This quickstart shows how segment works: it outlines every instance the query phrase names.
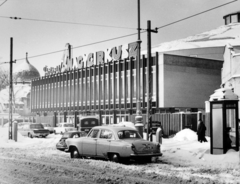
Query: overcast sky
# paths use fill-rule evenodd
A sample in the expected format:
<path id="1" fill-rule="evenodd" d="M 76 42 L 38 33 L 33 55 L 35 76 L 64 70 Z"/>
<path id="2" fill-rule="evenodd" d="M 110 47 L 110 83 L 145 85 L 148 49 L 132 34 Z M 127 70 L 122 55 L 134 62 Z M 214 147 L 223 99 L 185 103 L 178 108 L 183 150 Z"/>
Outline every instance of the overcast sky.
<path id="1" fill-rule="evenodd" d="M 13 60 L 25 58 L 26 52 L 28 52 L 30 63 L 34 65 L 43 76 L 43 67 L 47 65 L 54 67 L 60 64 L 62 60 L 63 52 L 32 58 L 30 57 L 63 50 L 65 47 L 66 43 L 70 43 L 73 47 L 85 46 L 73 50 L 73 56 L 75 57 L 92 52 L 100 51 L 109 48 L 133 42 L 137 40 L 137 35 L 127 37 L 122 39 L 84 46 L 85 45 L 102 41 L 127 35 L 137 33 L 137 0 L 50 0 L 8 0 L 4 3 L 5 0 L 0 0 L 0 23 L 1 27 L 0 36 L 0 62 L 10 61 L 10 38 L 13 37 Z M 233 1 L 233 0 L 156 0 L 141 0 L 140 4 L 141 8 L 141 28 L 147 29 L 147 20 L 151 20 L 152 28 L 159 27 L 221 5 Z M 152 45 L 156 45 L 161 43 L 183 38 L 214 29 L 219 27 L 224 24 L 223 16 L 229 13 L 239 11 L 240 1 L 232 3 L 197 16 L 161 29 L 157 33 L 152 33 Z M 142 50 L 147 49 L 147 41 L 146 43 L 147 33 L 141 34 L 142 44 Z M 72 22 L 77 24 L 55 23 L 46 21 Z M 21 20 L 14 20 L 7 17 L 21 17 Z M 85 24 L 100 25 L 96 26 L 85 25 Z M 44 21 L 36 21 L 38 20 L 46 20 Z M 5 65 L 0 65 L 1 68 Z M 18 63 L 22 62 L 21 59 Z"/>

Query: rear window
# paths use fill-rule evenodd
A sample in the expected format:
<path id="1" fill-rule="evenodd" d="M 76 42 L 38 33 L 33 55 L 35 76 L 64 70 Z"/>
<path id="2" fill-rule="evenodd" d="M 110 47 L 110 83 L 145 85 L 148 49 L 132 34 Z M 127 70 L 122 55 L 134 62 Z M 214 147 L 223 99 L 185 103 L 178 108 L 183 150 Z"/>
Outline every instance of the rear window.
<path id="1" fill-rule="evenodd" d="M 73 127 L 73 125 L 71 124 L 63 124 L 64 127 Z"/>
<path id="2" fill-rule="evenodd" d="M 118 134 L 119 139 L 127 139 L 136 138 L 140 139 L 141 138 L 140 134 L 136 131 L 132 130 L 121 130 L 123 131 L 119 131 Z"/>
<path id="3" fill-rule="evenodd" d="M 32 129 L 43 129 L 44 128 L 42 124 L 31 124 L 30 127 Z"/>

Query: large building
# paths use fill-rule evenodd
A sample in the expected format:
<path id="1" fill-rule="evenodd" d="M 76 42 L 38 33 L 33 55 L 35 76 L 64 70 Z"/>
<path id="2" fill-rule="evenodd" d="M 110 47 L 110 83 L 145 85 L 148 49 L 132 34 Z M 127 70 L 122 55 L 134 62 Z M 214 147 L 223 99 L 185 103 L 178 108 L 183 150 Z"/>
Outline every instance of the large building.
<path id="1" fill-rule="evenodd" d="M 51 116 L 55 117 L 55 123 L 63 121 L 69 121 L 77 123 L 79 117 L 88 114 L 95 114 L 99 116 L 103 124 L 116 123 L 122 120 L 127 120 L 128 115 L 136 113 L 136 106 L 138 86 L 136 84 L 136 43 L 125 45 L 86 55 L 78 56 L 73 62 L 70 44 L 68 52 L 63 63 L 55 68 L 45 68 L 46 76 L 37 79 L 32 81 L 31 102 L 31 110 L 41 116 Z M 225 47 L 228 43 L 234 45 L 239 44 L 240 23 L 239 25 L 239 19 L 229 18 L 235 13 L 224 16 L 226 25 L 210 31 L 183 39 L 161 44 L 157 46 L 152 47 L 153 56 L 150 63 L 150 68 L 147 68 L 147 60 L 145 51 L 142 52 L 142 58 L 140 62 L 140 88 L 141 109 L 143 114 L 146 114 L 147 102 L 147 86 L 148 82 L 147 73 L 147 69 L 151 70 L 150 84 L 151 88 L 153 113 L 165 112 L 188 111 L 197 111 L 205 108 L 205 102 L 213 92 L 221 86 L 221 73 L 223 65 Z"/>

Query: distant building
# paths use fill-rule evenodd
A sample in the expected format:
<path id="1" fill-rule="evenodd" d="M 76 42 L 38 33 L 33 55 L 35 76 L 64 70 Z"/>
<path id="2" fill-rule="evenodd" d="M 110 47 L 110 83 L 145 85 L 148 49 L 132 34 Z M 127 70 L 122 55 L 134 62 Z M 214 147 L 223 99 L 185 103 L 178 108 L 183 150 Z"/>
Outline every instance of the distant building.
<path id="1" fill-rule="evenodd" d="M 35 116 L 31 111 L 30 106 L 30 101 L 31 83 L 30 85 L 31 80 L 35 79 L 40 77 L 40 73 L 38 71 L 34 66 L 29 63 L 28 58 L 26 53 L 26 60 L 19 64 L 17 68 L 13 69 L 13 111 L 16 117 L 26 118 L 26 119 L 30 117 Z M 0 92 L 0 120 L 3 115 L 5 119 L 8 119 L 9 105 L 9 86 L 6 87 L 6 88 L 1 91 Z"/>

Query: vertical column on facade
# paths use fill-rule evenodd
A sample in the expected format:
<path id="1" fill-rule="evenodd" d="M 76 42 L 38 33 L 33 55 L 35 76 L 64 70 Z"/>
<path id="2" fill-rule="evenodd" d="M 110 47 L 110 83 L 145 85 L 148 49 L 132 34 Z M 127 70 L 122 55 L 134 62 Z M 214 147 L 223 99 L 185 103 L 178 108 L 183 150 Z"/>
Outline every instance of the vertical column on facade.
<path id="1" fill-rule="evenodd" d="M 98 68 L 98 93 L 99 91 L 98 96 L 98 106 L 99 112 L 100 114 L 101 106 L 101 66 L 99 63 Z"/>
<path id="2" fill-rule="evenodd" d="M 106 99 L 105 97 L 106 89 L 105 76 L 106 71 L 105 70 L 105 66 L 106 66 L 104 62 L 103 65 L 103 78 L 102 76 L 103 84 L 103 88 L 102 86 L 103 92 L 103 109 L 106 110 L 106 105 L 105 107 L 106 103 Z"/>
<path id="3" fill-rule="evenodd" d="M 124 95 L 123 93 L 124 103 L 124 108 L 126 111 L 127 107 L 127 91 L 126 88 L 127 90 L 126 85 L 126 80 L 127 72 L 126 67 L 127 63 L 127 59 L 124 59 L 123 62 L 123 87 Z"/>
<path id="4" fill-rule="evenodd" d="M 83 85 L 83 70 L 84 70 L 82 67 L 81 72 L 81 84 L 80 88 L 81 94 L 81 101 L 80 99 L 81 103 L 81 111 L 85 110 L 84 109 L 83 102 L 83 95 L 84 93 L 83 88 L 84 90 Z"/>
<path id="5" fill-rule="evenodd" d="M 71 96 L 72 88 L 71 90 L 72 84 L 72 80 L 71 71 L 66 72 L 69 74 L 67 74 L 68 78 L 68 84 L 67 95 L 67 99 L 68 103 L 66 104 L 68 104 L 66 109 L 68 110 L 66 111 L 70 111 L 71 109 Z"/>
<path id="6" fill-rule="evenodd" d="M 47 100 L 48 106 L 48 108 L 51 112 L 53 109 L 53 100 L 54 94 L 53 96 L 54 90 L 54 84 L 53 77 L 51 76 L 49 77 L 48 86 L 48 95 L 47 93 L 48 98 Z"/>
<path id="7" fill-rule="evenodd" d="M 89 109 L 91 112 L 92 108 L 92 66 L 90 66 L 89 69 L 89 93 L 88 91 L 89 99 Z"/>
<path id="8" fill-rule="evenodd" d="M 42 111 L 45 111 L 45 95 L 46 97 L 45 92 L 45 83 L 46 77 L 44 76 L 42 80 L 42 103 L 43 101 L 42 107 Z"/>
<path id="9" fill-rule="evenodd" d="M 118 98 L 119 96 L 118 101 L 118 107 L 120 111 L 121 109 L 121 104 L 122 90 L 121 74 L 121 62 L 119 59 L 118 66 L 118 83 L 117 88 L 118 88 L 117 92 L 118 90 L 118 96 L 119 94 Z"/>
<path id="10" fill-rule="evenodd" d="M 64 112 L 64 73 L 61 73 L 61 111 Z"/>
<path id="11" fill-rule="evenodd" d="M 111 97 L 112 91 L 110 85 L 111 87 L 111 64 L 112 63 L 108 62 L 107 67 L 108 67 L 107 71 L 108 81 L 108 85 L 107 83 L 108 87 L 108 109 L 111 109 Z"/>
<path id="12" fill-rule="evenodd" d="M 85 89 L 85 93 L 84 97 L 85 101 L 85 111 L 89 110 L 88 109 L 88 93 L 87 88 L 88 82 L 87 84 L 88 73 L 88 69 L 86 65 L 85 72 L 85 87 L 84 85 Z"/>
<path id="13" fill-rule="evenodd" d="M 153 85 L 156 85 L 156 108 L 160 107 L 159 106 L 159 84 L 158 86 L 159 82 L 159 65 L 158 64 L 159 56 L 157 51 L 155 57 L 155 61 L 156 75 L 155 74 L 156 78 L 155 81 L 157 82 Z"/>
<path id="14" fill-rule="evenodd" d="M 60 101 L 61 95 L 60 97 L 61 93 L 60 82 L 61 82 L 60 77 L 61 79 L 61 74 L 57 74 L 57 91 L 56 96 L 57 108 L 56 108 L 59 112 L 60 108 Z"/>
<path id="15" fill-rule="evenodd" d="M 40 79 L 39 82 L 39 110 L 41 113 L 42 107 L 42 79 Z"/>
<path id="16" fill-rule="evenodd" d="M 96 93 L 97 95 L 96 90 L 96 65 L 94 65 L 93 68 L 93 93 L 92 94 L 94 103 L 93 101 L 93 110 L 96 111 Z"/>
<path id="17" fill-rule="evenodd" d="M 52 88 L 51 90 L 52 81 L 52 77 L 51 76 L 47 76 L 47 84 L 46 82 L 47 90 L 47 94 L 46 98 L 48 99 L 46 99 L 47 105 L 47 111 L 50 111 L 51 109 L 50 103 L 51 101 L 51 92 Z"/>
<path id="18" fill-rule="evenodd" d="M 130 58 L 129 63 L 129 77 L 130 81 L 129 79 L 130 83 L 130 89 L 127 90 L 130 90 L 130 98 L 129 96 L 130 100 L 130 108 L 132 111 L 133 105 L 133 98 L 132 100 L 133 96 L 133 92 L 134 86 L 132 85 L 135 85 L 133 79 L 132 81 L 133 73 L 133 58 Z"/>
<path id="19" fill-rule="evenodd" d="M 78 69 L 77 72 L 77 107 L 78 113 L 80 109 L 79 105 L 80 107 L 80 93 L 81 95 L 80 88 L 80 80 L 81 82 L 80 77 L 80 69 Z"/>
<path id="20" fill-rule="evenodd" d="M 116 61 L 113 61 L 113 67 L 112 65 L 113 69 L 112 73 L 113 72 L 112 78 L 113 76 L 113 109 L 115 112 L 116 108 Z"/>
<path id="21" fill-rule="evenodd" d="M 142 107 L 145 108 L 146 108 L 146 101 L 145 97 L 146 89 L 146 76 L 145 71 L 146 59 L 145 55 L 143 55 L 142 60 L 142 105 L 143 103 Z"/>

